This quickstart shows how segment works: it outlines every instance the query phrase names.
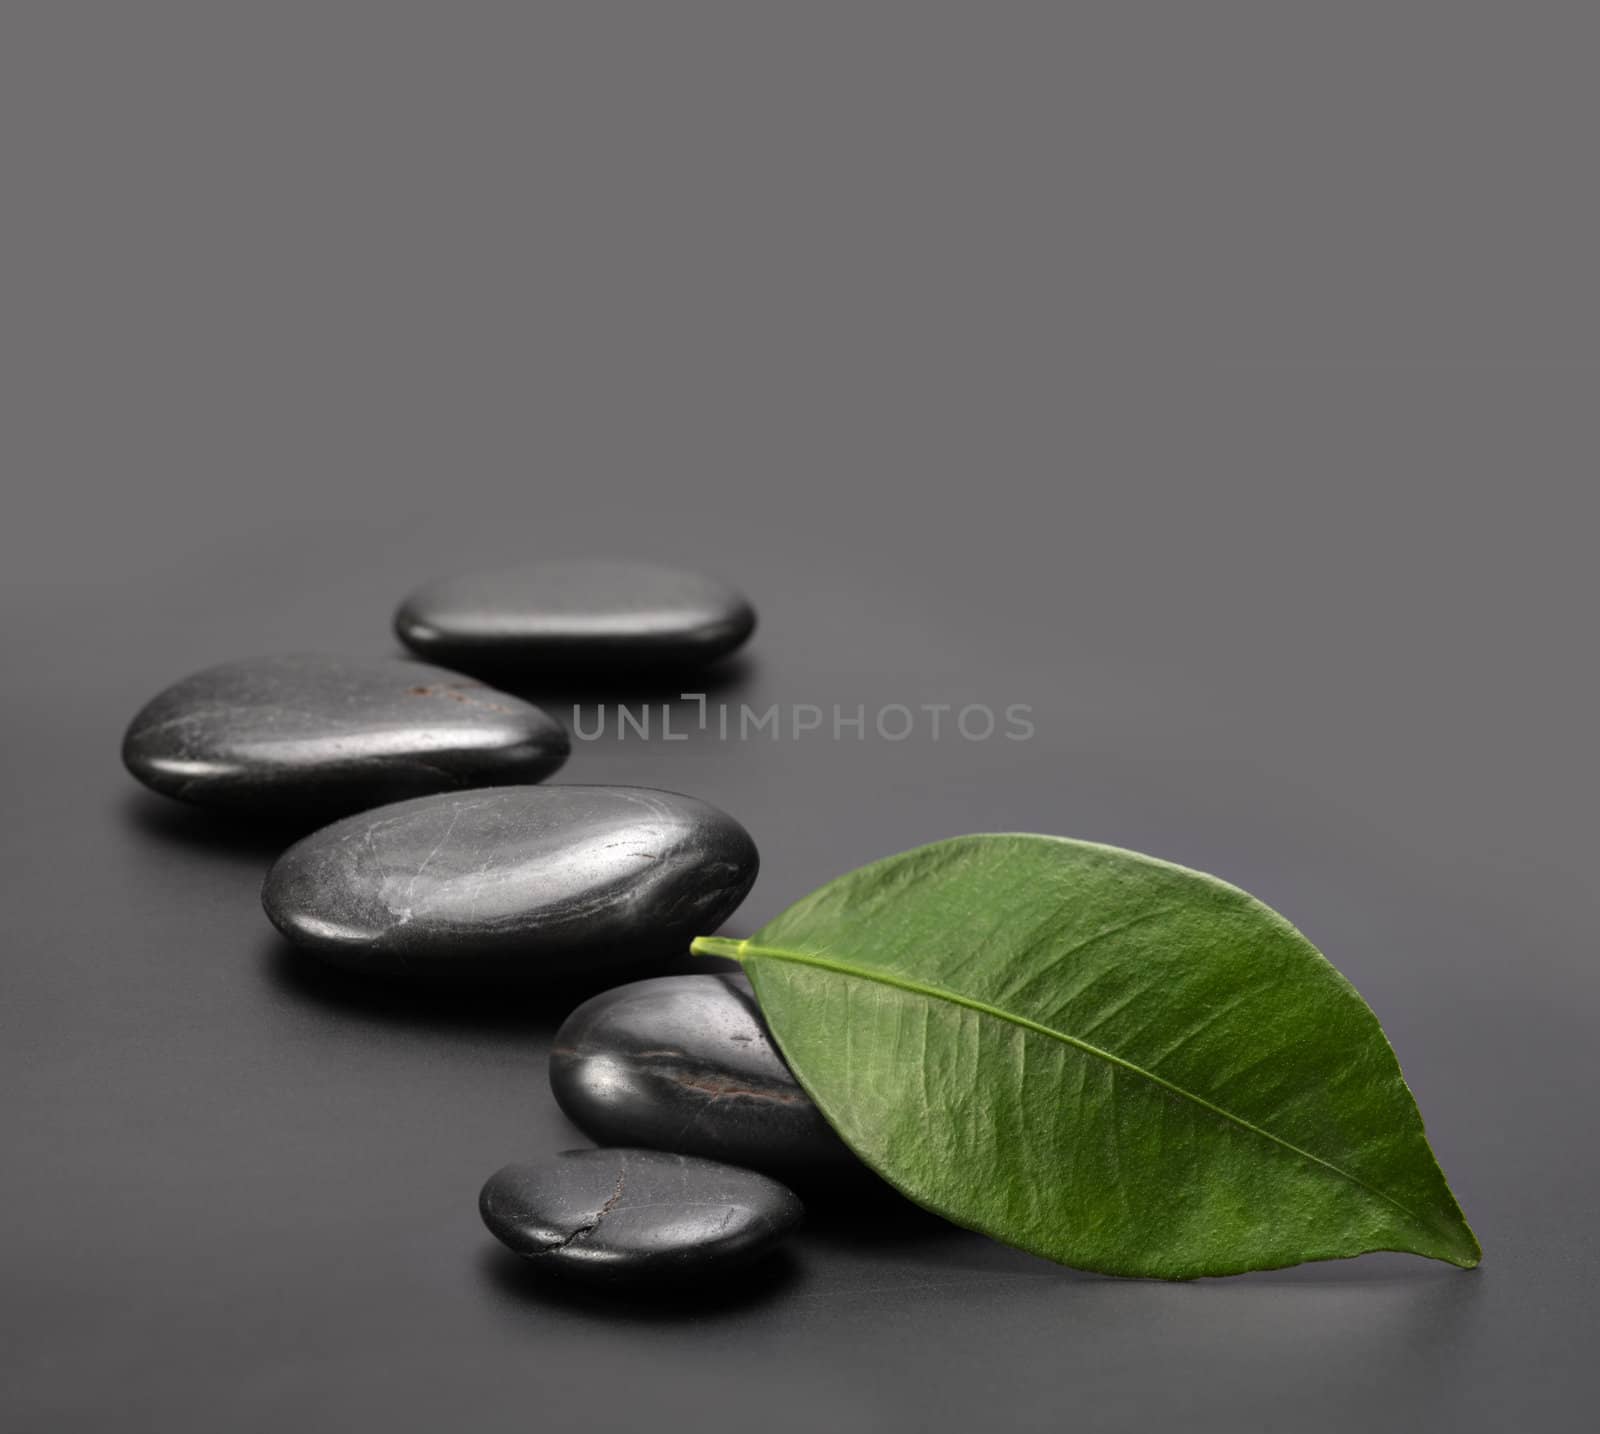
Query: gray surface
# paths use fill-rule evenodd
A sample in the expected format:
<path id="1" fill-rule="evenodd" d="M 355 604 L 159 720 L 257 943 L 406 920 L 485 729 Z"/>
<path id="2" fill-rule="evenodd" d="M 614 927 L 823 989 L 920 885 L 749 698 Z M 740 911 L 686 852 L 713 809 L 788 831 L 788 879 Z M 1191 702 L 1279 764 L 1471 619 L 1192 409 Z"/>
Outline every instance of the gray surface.
<path id="1" fill-rule="evenodd" d="M 15 6 L 0 21 L 3 244 L 5 900 L 0 1423 L 32 1429 L 1131 1429 L 1581 1429 L 1595 1392 L 1595 764 L 1595 22 L 1580 7 L 1176 7 L 697 10 L 256 7 Z M 612 1307 L 545 1295 L 509 1275 L 473 1209 L 480 1182 L 504 1162 L 575 1142 L 543 1084 L 553 1008 L 417 1006 L 291 965 L 256 905 L 275 837 L 235 844 L 176 821 L 118 769 L 121 725 L 162 684 L 211 660 L 276 649 L 388 650 L 392 604 L 421 578 L 475 564 L 604 551 L 707 567 L 748 590 L 763 614 L 736 701 L 1033 703 L 1034 741 L 580 743 L 563 779 L 681 786 L 738 815 L 762 846 L 763 876 L 730 929 L 747 930 L 832 874 L 920 841 L 986 827 L 1071 832 L 1213 869 L 1287 912 L 1352 977 L 1387 1025 L 1487 1259 L 1474 1275 L 1397 1257 L 1181 1287 L 1080 1278 L 954 1231 L 869 1210 L 812 1225 L 784 1281 L 729 1306 Z"/>

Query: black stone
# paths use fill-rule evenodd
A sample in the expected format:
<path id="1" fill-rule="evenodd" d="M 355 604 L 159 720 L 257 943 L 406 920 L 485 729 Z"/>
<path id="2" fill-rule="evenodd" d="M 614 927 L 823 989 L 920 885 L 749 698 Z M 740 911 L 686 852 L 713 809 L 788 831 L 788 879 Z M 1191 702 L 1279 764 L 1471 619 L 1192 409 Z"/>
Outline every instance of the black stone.
<path id="1" fill-rule="evenodd" d="M 747 980 L 740 974 L 695 974 L 639 980 L 598 994 L 574 1010 L 556 1034 L 550 1062 L 551 1087 L 565 1115 L 598 1143 L 659 1148 L 770 1170 L 792 1178 L 855 1167 L 856 1161 L 791 1074 L 773 1044 Z"/>
<path id="2" fill-rule="evenodd" d="M 602 672 L 614 676 L 640 670 L 691 670 L 732 652 L 748 638 L 757 620 L 749 602 L 736 591 L 700 575 L 635 562 L 552 562 L 433 581 L 411 594 L 396 611 L 395 627 L 401 641 L 425 658 L 475 671 L 490 671 L 505 678 L 536 677 L 552 671 Z"/>
<path id="3" fill-rule="evenodd" d="M 330 817 L 410 797 L 461 788 L 536 781 L 559 768 L 570 748 L 564 728 L 539 708 L 449 671 L 400 658 L 301 655 L 265 657 L 222 664 L 191 675 L 158 694 L 135 716 L 124 737 L 123 760 L 131 774 L 159 793 L 205 807 L 276 814 L 303 812 Z"/>
<path id="4" fill-rule="evenodd" d="M 283 854 L 268 873 L 262 899 L 269 918 L 291 941 L 350 968 L 426 976 L 551 975 L 682 952 L 694 935 L 715 930 L 745 896 L 757 875 L 758 856 L 750 836 L 734 819 L 703 801 L 672 793 L 629 786 L 502 787 L 416 799 L 345 819 L 308 836 Z"/>
<path id="5" fill-rule="evenodd" d="M 801 1202 L 789 1189 L 764 1175 L 705 1159 L 650 1150 L 598 1149 L 566 1151 L 535 1164 L 509 1164 L 487 1180 L 478 1203 L 485 1225 L 506 1247 L 554 1273 L 601 1284 L 645 1283 L 717 1275 L 747 1265 L 773 1249 L 804 1218 Z"/>

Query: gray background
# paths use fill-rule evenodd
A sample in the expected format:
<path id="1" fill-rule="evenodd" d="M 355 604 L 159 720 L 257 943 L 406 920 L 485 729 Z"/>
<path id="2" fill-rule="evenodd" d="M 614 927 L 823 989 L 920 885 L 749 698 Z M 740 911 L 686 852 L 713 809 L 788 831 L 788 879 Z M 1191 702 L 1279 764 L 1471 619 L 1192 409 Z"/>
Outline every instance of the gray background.
<path id="1" fill-rule="evenodd" d="M 22 1429 L 1125 1429 L 1578 1429 L 1596 1397 L 1594 1053 L 1596 282 L 1594 10 L 1575 6 L 790 6 L 14 6 L 0 19 L 0 446 L 4 476 L 4 1148 L 0 1416 Z M 663 784 L 715 800 L 752 828 L 765 863 L 735 933 L 857 863 L 959 831 L 1029 828 L 1119 842 L 1220 873 L 1284 910 L 1353 978 L 1387 1026 L 1487 1259 L 1475 1274 L 1396 1256 L 1181 1287 L 1083 1277 L 872 1201 L 819 1216 L 771 1281 L 718 1300 L 608 1305 L 529 1286 L 491 1247 L 473 1208 L 479 1182 L 504 1161 L 576 1142 L 545 1088 L 547 1039 L 570 1001 L 430 1003 L 317 973 L 271 937 L 256 890 L 282 835 L 219 831 L 139 793 L 117 764 L 120 728 L 146 696 L 196 665 L 258 650 L 387 650 L 391 605 L 422 577 L 526 556 L 642 554 L 725 574 L 752 593 L 763 625 L 718 695 L 739 703 L 1030 702 L 1034 741 L 585 743 L 563 779 Z"/>

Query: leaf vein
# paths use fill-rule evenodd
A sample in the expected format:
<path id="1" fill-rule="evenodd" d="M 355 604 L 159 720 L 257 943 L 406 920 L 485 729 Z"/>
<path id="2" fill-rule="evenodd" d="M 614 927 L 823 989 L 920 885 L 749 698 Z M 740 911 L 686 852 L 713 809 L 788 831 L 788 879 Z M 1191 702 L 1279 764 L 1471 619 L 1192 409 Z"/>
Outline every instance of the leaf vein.
<path id="1" fill-rule="evenodd" d="M 981 1000 L 934 985 L 826 957 L 743 941 L 737 943 L 738 958 L 756 957 L 803 965 L 864 981 L 876 983 L 930 999 L 941 1000 L 1011 1024 L 1062 1043 L 1145 1080 L 1246 1131 L 1253 1134 L 1357 1186 L 1390 1205 L 1422 1228 L 1438 1231 L 1437 1223 L 1424 1217 L 1388 1193 L 1369 1184 L 1358 1175 L 1230 1111 L 1132 1061 L 1078 1037 Z"/>

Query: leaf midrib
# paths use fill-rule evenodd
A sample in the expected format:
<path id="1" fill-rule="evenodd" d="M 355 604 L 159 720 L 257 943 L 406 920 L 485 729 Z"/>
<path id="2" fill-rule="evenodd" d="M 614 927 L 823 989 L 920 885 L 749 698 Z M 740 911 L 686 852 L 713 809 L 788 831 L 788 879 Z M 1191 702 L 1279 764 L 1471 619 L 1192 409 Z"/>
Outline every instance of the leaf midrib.
<path id="1" fill-rule="evenodd" d="M 748 955 L 813 967 L 957 1005 L 1051 1038 L 1135 1075 L 1355 1185 L 1397 1209 L 1418 1227 L 1444 1236 L 1451 1247 L 1456 1244 L 1450 1233 L 1352 1172 L 1284 1138 L 1127 1059 L 1083 1039 L 983 1001 L 938 986 L 808 953 L 761 945 L 750 941 L 716 941 L 703 938 L 695 943 L 709 954 L 727 955 L 741 961 Z"/>

